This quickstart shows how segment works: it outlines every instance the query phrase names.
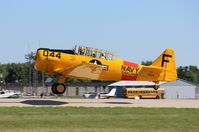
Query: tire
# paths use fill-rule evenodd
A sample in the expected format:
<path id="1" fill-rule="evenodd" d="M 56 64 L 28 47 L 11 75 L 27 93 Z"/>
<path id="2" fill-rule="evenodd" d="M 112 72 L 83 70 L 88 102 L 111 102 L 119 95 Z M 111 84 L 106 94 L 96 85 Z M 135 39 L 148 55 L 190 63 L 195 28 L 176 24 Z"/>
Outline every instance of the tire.
<path id="1" fill-rule="evenodd" d="M 54 83 L 51 89 L 54 94 L 63 94 L 64 93 L 66 89 L 64 84 L 63 83 L 59 84 L 61 83 Z"/>
<path id="2" fill-rule="evenodd" d="M 51 90 L 53 94 L 58 94 L 56 90 L 56 86 L 57 84 L 56 83 L 52 85 Z"/>

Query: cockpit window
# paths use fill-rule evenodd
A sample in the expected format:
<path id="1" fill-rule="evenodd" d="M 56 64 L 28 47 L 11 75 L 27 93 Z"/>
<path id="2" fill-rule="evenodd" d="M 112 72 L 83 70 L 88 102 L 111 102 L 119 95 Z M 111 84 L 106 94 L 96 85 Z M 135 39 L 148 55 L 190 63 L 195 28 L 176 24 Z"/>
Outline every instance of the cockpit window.
<path id="1" fill-rule="evenodd" d="M 91 56 L 92 54 L 91 50 L 92 49 L 88 48 L 86 50 L 86 56 Z"/>
<path id="2" fill-rule="evenodd" d="M 101 53 L 102 52 L 98 51 L 96 53 L 96 58 L 100 58 L 101 57 Z"/>
<path id="3" fill-rule="evenodd" d="M 113 53 L 106 51 L 96 49 L 82 46 L 78 46 L 76 45 L 74 49 L 75 53 L 83 56 L 88 56 L 96 58 L 109 60 L 113 60 L 117 58 Z"/>

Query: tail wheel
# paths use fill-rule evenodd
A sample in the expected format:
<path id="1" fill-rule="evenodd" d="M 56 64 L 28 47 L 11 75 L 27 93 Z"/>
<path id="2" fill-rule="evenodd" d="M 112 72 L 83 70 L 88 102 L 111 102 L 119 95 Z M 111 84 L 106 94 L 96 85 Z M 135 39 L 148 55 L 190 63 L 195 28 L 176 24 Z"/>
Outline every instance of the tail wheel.
<path id="1" fill-rule="evenodd" d="M 63 94 L 64 93 L 66 89 L 64 84 L 62 83 L 54 83 L 51 89 L 53 90 L 51 91 L 55 94 Z"/>

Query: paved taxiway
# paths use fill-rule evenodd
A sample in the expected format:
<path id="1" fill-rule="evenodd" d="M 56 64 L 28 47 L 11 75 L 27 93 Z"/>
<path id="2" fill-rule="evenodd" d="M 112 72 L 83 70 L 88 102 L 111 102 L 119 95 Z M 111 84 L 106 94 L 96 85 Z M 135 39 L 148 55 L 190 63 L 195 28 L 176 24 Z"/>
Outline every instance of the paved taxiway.
<path id="1" fill-rule="evenodd" d="M 146 99 L 142 100 L 124 99 L 69 99 L 67 98 L 63 99 L 59 98 L 53 99 L 49 99 L 29 98 L 21 98 L 19 99 L 0 99 L 0 106 L 20 106 L 18 107 L 27 106 L 64 106 L 83 107 L 163 107 L 182 108 L 199 108 L 199 100 L 170 100 L 166 99 L 162 100 Z"/>

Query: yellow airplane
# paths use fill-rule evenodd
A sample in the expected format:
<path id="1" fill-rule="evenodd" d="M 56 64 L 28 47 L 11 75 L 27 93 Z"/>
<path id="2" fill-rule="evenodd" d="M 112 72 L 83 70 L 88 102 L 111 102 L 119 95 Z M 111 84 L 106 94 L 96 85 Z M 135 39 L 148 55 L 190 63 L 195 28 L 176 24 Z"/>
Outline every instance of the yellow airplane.
<path id="1" fill-rule="evenodd" d="M 74 78 L 86 80 L 121 80 L 142 81 L 152 81 L 156 84 L 154 89 L 158 89 L 160 85 L 158 85 L 160 81 L 173 81 L 177 79 L 176 65 L 175 58 L 173 50 L 169 48 L 164 51 L 150 66 L 146 66 L 123 60 L 120 58 L 116 57 L 113 53 L 106 51 L 96 49 L 82 46 L 75 46 L 75 48 L 71 50 L 59 50 L 55 49 L 39 48 L 36 55 L 35 60 L 35 69 L 49 74 L 56 74 L 60 76 L 57 82 L 53 84 L 52 89 L 53 94 L 63 94 L 66 89 L 63 83 L 64 83 L 66 78 Z"/>

